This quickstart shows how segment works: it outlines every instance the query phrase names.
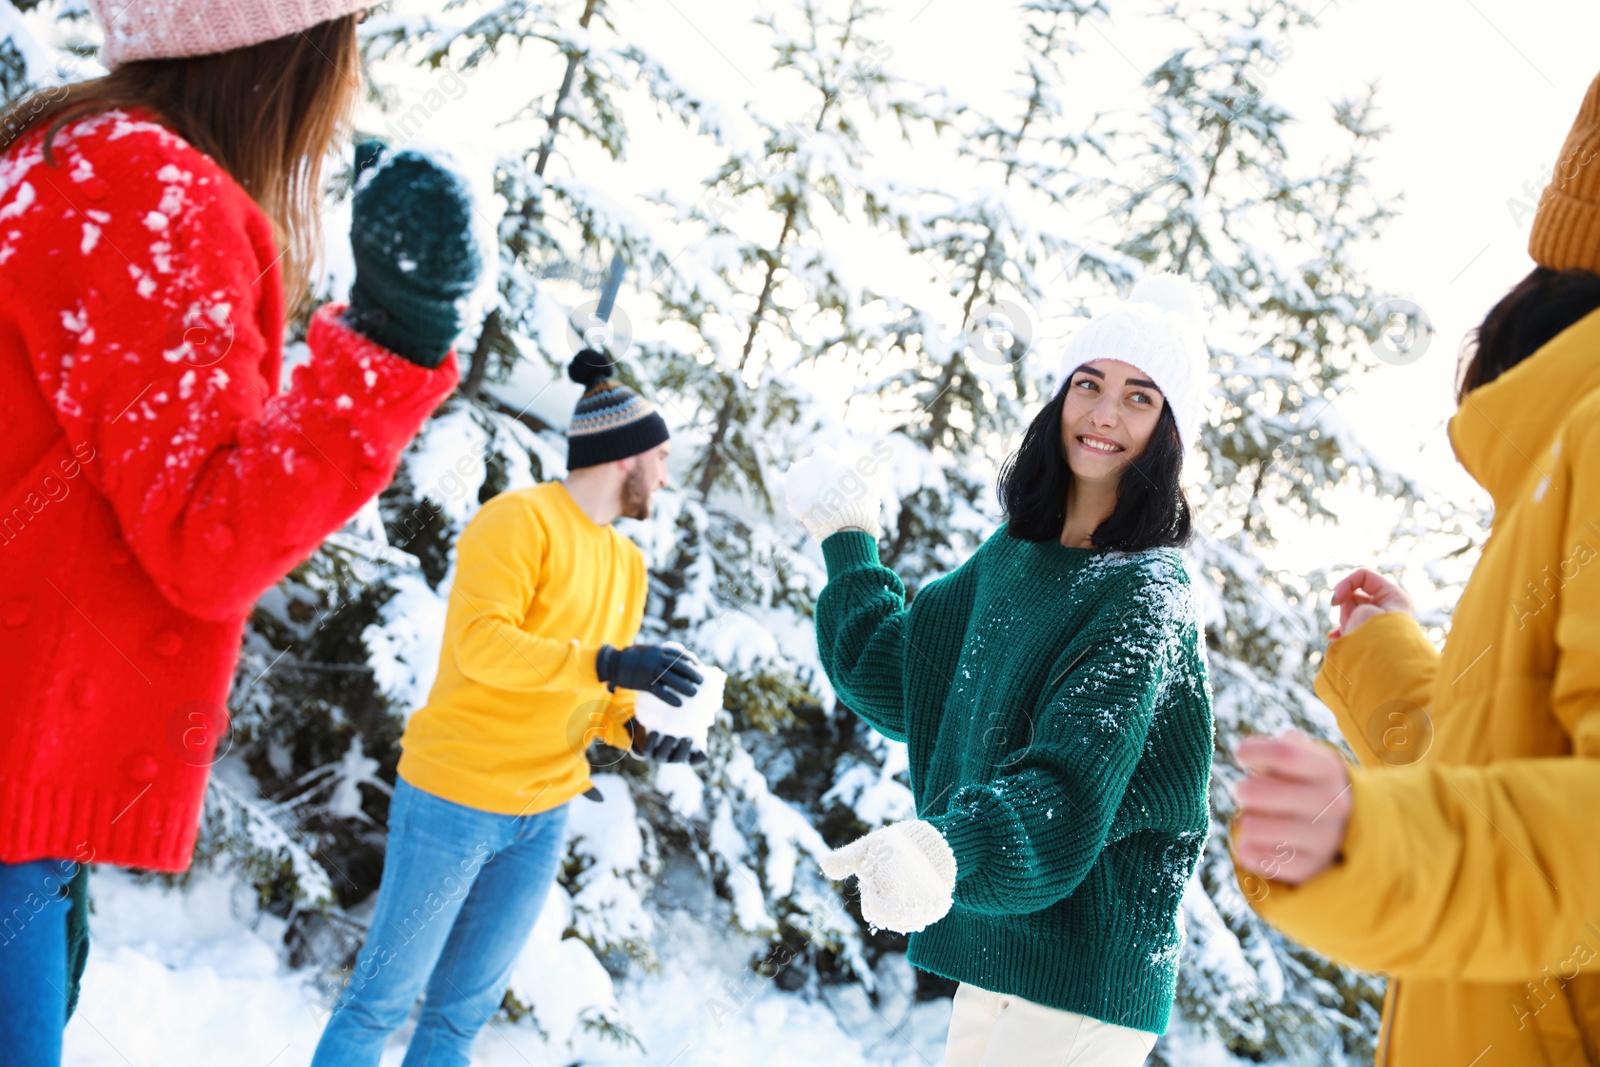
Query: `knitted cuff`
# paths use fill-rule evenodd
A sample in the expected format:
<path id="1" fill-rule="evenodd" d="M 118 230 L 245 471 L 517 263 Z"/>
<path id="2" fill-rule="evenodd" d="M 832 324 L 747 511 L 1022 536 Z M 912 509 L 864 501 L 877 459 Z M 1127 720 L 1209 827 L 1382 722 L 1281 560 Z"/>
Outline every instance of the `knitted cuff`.
<path id="1" fill-rule="evenodd" d="M 443 361 L 460 329 L 461 322 L 453 300 L 439 300 L 393 291 L 380 295 L 372 292 L 368 281 L 359 271 L 349 293 L 349 307 L 344 319 L 353 329 L 397 355 L 426 368 L 435 368 Z"/>
<path id="2" fill-rule="evenodd" d="M 612 675 L 615 665 L 615 660 L 618 650 L 609 644 L 602 644 L 595 653 L 595 670 L 598 680 L 606 683 L 610 691 L 615 692 L 615 686 Z"/>
<path id="3" fill-rule="evenodd" d="M 881 500 L 874 496 L 868 495 L 847 501 L 838 507 L 828 507 L 820 503 L 813 506 L 800 516 L 801 523 L 813 537 L 820 541 L 843 528 L 852 526 L 861 528 L 876 539 L 882 532 L 879 517 L 882 505 Z"/>
<path id="4" fill-rule="evenodd" d="M 938 828 L 928 821 L 916 819 L 900 824 L 901 830 L 907 840 L 917 847 L 926 857 L 944 886 L 953 889 L 958 875 L 958 861 L 952 848 Z"/>
<path id="5" fill-rule="evenodd" d="M 971 805 L 957 806 L 956 802 L 959 797 L 953 797 L 951 808 L 944 814 L 924 820 L 937 831 L 946 847 L 951 851 L 958 873 L 980 870 L 985 863 L 992 842 L 990 833 L 977 816 L 975 809 Z"/>
<path id="6" fill-rule="evenodd" d="M 1528 250 L 1530 257 L 1539 265 L 1554 270 L 1577 268 L 1592 270 L 1600 269 L 1600 207 L 1552 187 L 1545 190 L 1529 236 Z"/>
<path id="7" fill-rule="evenodd" d="M 861 530 L 840 530 L 824 539 L 821 546 L 827 573 L 831 579 L 847 571 L 865 567 L 877 566 L 880 562 L 876 537 Z"/>

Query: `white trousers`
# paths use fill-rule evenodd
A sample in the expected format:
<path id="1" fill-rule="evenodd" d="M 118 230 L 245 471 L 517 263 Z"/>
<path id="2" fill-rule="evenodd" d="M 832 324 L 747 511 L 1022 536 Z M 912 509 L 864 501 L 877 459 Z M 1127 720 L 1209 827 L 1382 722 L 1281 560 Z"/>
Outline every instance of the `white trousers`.
<path id="1" fill-rule="evenodd" d="M 1139 1067 L 1157 1041 L 1157 1035 L 962 983 L 954 996 L 944 1067 Z"/>

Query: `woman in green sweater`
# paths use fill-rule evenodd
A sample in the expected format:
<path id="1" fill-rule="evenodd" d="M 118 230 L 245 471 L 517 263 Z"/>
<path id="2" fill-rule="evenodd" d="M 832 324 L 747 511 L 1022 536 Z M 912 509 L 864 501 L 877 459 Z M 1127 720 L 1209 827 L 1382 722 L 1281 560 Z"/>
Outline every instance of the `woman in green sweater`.
<path id="1" fill-rule="evenodd" d="M 1091 320 L 1065 348 L 1059 385 L 1000 472 L 998 491 L 1007 520 L 963 565 L 923 586 L 908 609 L 900 579 L 877 559 L 878 502 L 839 456 L 826 449 L 794 466 L 786 483 L 791 510 L 820 542 L 829 578 L 815 609 L 820 658 L 841 702 L 887 737 L 907 744 L 917 819 L 886 826 L 828 855 L 822 866 L 830 878 L 858 877 L 863 917 L 870 925 L 911 933 L 907 956 L 915 966 L 957 980 L 946 1066 L 1057 1062 L 1079 1066 L 1140 1064 L 1168 1023 L 1184 934 L 1180 901 L 1208 838 L 1213 722 L 1204 640 L 1182 548 L 1190 538 L 1190 510 L 1179 481 L 1185 449 L 1195 446 L 1208 363 L 1195 287 L 1168 274 L 1141 282 L 1129 300 Z"/>

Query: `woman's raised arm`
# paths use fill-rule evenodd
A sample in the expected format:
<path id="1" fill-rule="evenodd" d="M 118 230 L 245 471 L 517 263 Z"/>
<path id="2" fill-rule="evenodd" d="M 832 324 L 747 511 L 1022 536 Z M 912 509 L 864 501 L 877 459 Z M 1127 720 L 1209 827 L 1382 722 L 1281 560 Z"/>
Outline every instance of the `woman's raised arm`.
<path id="1" fill-rule="evenodd" d="M 391 480 L 403 449 L 459 379 L 453 353 L 434 370 L 399 357 L 344 325 L 328 305 L 313 315 L 306 340 L 312 358 L 295 369 L 290 391 L 279 394 L 282 314 L 272 233 L 217 164 L 158 125 L 109 115 L 87 124 L 89 133 L 57 137 L 58 168 L 37 162 L 27 176 L 38 224 L 28 231 L 39 245 L 21 250 L 17 260 L 43 265 L 16 280 L 18 296 L 11 302 L 40 386 L 71 445 L 92 450 L 82 469 L 113 507 L 125 542 L 170 602 L 197 617 L 220 620 L 246 615 L 259 595 L 306 557 Z M 117 189 L 101 211 L 94 190 L 114 176 Z"/>

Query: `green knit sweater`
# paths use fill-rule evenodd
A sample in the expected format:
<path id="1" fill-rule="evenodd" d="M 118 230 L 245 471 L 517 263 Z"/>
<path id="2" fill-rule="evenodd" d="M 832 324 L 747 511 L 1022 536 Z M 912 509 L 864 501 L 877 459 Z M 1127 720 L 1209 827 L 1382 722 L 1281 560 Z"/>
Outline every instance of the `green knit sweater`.
<path id="1" fill-rule="evenodd" d="M 1167 1027 L 1184 933 L 1180 898 L 1206 844 L 1213 729 L 1210 681 L 1183 554 L 1171 547 L 1128 553 L 1017 540 L 1002 526 L 963 565 L 922 587 L 908 610 L 899 578 L 879 562 L 876 539 L 861 530 L 839 530 L 821 542 L 829 579 L 817 602 L 816 623 L 821 661 L 841 701 L 883 734 L 908 745 L 910 783 L 919 815 L 939 829 L 955 853 L 958 869 L 951 912 L 909 940 L 908 958 L 916 967 L 976 986 L 1160 1035 Z"/>

